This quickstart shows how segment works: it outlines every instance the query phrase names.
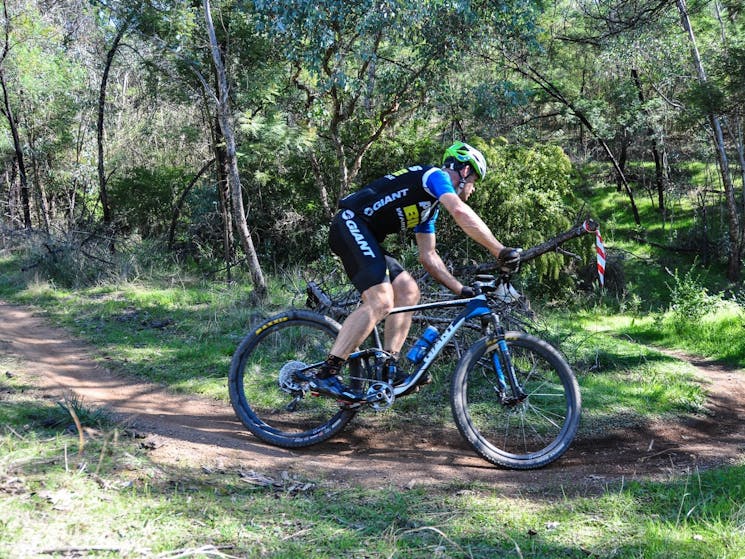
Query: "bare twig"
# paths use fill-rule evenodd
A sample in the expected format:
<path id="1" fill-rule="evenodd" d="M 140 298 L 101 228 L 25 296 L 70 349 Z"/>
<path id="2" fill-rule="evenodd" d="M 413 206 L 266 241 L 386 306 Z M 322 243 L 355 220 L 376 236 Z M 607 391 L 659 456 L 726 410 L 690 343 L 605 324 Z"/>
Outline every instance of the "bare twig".
<path id="1" fill-rule="evenodd" d="M 57 555 L 61 554 L 67 556 L 74 554 L 80 554 L 92 552 L 106 552 L 121 553 L 124 549 L 121 547 L 99 546 L 91 546 L 85 547 L 71 546 L 69 547 L 51 548 L 39 551 L 39 555 Z"/>
<path id="2" fill-rule="evenodd" d="M 26 437 L 16 431 L 12 426 L 8 425 L 6 425 L 6 428 L 14 435 L 22 440 L 26 440 Z"/>
<path id="3" fill-rule="evenodd" d="M 208 545 L 198 548 L 188 548 L 166 552 L 155 556 L 159 559 L 178 559 L 186 557 L 199 556 L 204 556 L 204 555 L 230 559 L 240 559 L 236 556 L 230 555 L 220 552 L 222 550 L 235 548 L 231 545 L 220 546 Z"/>
<path id="4" fill-rule="evenodd" d="M 72 417 L 79 435 L 79 449 L 78 454 L 81 458 L 84 449 L 85 443 L 82 425 L 78 416 L 74 408 L 74 404 L 69 396 L 66 394 L 64 399 L 68 412 Z"/>

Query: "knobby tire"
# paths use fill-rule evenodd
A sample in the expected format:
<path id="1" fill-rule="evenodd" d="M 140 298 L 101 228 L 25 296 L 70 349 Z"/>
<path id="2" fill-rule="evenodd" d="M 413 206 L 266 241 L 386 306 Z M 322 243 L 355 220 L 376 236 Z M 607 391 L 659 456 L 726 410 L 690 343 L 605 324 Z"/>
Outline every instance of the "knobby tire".
<path id="1" fill-rule="evenodd" d="M 288 363 L 297 362 L 307 365 L 322 361 L 326 358 L 340 328 L 339 324 L 332 319 L 314 312 L 299 309 L 283 312 L 264 321 L 253 329 L 240 343 L 232 359 L 229 374 L 229 395 L 234 411 L 245 427 L 258 438 L 270 444 L 286 448 L 306 447 L 325 441 L 343 429 L 356 413 L 356 409 L 344 409 L 333 398 L 313 396 L 306 391 L 293 410 L 288 408 L 294 398 L 280 387 L 280 372 Z M 349 386 L 354 384 L 345 378 Z"/>
<path id="2" fill-rule="evenodd" d="M 497 343 L 485 337 L 471 346 L 458 363 L 452 380 L 450 397 L 453 416 L 461 434 L 479 455 L 494 464 L 513 469 L 530 469 L 542 467 L 558 459 L 569 447 L 577 432 L 581 413 L 581 398 L 578 385 L 569 365 L 557 350 L 547 343 L 526 333 L 512 331 L 504 334 L 517 377 L 527 396 L 522 402 L 505 404 L 499 401 L 496 375 L 492 359 L 493 352 L 499 352 Z"/>

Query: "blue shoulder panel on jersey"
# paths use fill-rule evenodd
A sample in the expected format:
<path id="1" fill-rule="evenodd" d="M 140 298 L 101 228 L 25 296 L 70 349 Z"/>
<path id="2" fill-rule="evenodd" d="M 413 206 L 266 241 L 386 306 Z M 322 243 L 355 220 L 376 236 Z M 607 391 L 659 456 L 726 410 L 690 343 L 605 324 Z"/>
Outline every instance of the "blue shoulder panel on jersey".
<path id="1" fill-rule="evenodd" d="M 446 193 L 455 193 L 455 190 L 449 177 L 444 170 L 434 167 L 423 175 L 423 188 L 432 196 L 439 200 L 440 196 Z"/>

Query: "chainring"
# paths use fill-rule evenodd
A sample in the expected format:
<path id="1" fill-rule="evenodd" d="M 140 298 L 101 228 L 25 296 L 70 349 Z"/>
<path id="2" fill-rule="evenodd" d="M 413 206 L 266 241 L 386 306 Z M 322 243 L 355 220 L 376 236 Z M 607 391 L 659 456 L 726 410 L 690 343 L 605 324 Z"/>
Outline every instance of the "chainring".
<path id="1" fill-rule="evenodd" d="M 382 411 L 391 407 L 395 399 L 393 388 L 390 384 L 382 381 L 375 381 L 370 384 L 365 396 L 365 401 L 370 407 L 376 411 Z"/>

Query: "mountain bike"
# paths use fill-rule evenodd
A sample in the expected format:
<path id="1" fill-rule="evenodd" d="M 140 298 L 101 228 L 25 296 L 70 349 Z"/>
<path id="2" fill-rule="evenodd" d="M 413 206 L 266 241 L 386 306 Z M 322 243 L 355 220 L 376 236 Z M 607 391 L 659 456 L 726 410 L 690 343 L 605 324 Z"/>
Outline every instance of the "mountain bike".
<path id="1" fill-rule="evenodd" d="M 326 357 L 341 326 L 334 318 L 308 309 L 289 309 L 260 322 L 240 343 L 232 359 L 229 374 L 229 393 L 233 409 L 245 427 L 262 441 L 285 448 L 300 448 L 320 443 L 339 433 L 360 410 L 367 409 L 381 411 L 390 408 L 398 398 L 417 392 L 432 365 L 465 326 L 478 329 L 480 336 L 462 350 L 450 380 L 450 408 L 459 432 L 479 455 L 495 465 L 515 469 L 530 469 L 544 466 L 558 459 L 568 449 L 577 432 L 581 413 L 581 396 L 575 376 L 561 353 L 547 342 L 523 331 L 505 330 L 499 315 L 514 293 L 510 274 L 498 271 L 496 262 L 478 266 L 472 286 L 477 295 L 466 299 L 446 299 L 393 309 L 391 313 L 417 313 L 448 309 L 460 310 L 442 331 L 428 341 L 419 340 L 420 353 L 405 381 L 394 384 L 394 371 L 390 370 L 390 354 L 383 350 L 379 331 L 376 326 L 366 345 L 351 354 L 341 372 L 345 384 L 359 396 L 353 401 L 342 401 L 310 391 L 309 383 Z M 590 220 L 522 253 L 523 263 L 557 248 L 564 242 L 596 229 L 597 225 Z"/>

